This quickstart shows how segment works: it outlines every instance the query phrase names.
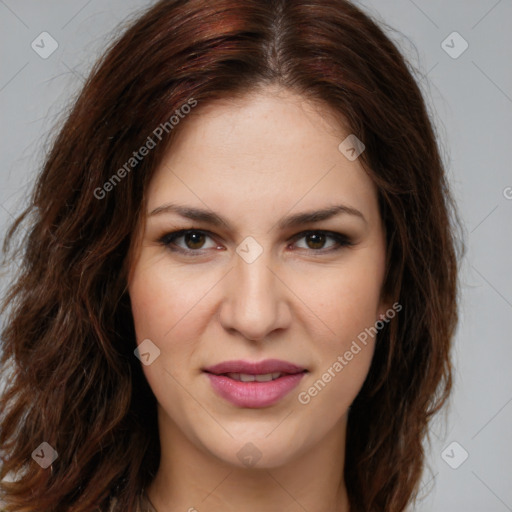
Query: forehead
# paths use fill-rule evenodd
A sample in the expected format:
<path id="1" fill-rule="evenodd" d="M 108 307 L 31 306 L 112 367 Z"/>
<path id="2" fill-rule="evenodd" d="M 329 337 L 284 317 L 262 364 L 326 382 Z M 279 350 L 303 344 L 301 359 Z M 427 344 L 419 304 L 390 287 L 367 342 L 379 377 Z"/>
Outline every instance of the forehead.
<path id="1" fill-rule="evenodd" d="M 211 103 L 202 108 L 200 104 L 184 121 L 171 147 L 155 173 L 149 187 L 147 211 L 151 211 L 166 202 L 179 200 L 196 206 L 230 210 L 233 215 L 249 210 L 254 214 L 291 208 L 298 203 L 304 208 L 313 208 L 342 202 L 354 208 L 366 210 L 369 216 L 376 214 L 376 192 L 375 187 L 358 160 L 350 160 L 337 148 L 350 132 L 329 108 L 285 90 L 270 89 L 244 96 Z"/>

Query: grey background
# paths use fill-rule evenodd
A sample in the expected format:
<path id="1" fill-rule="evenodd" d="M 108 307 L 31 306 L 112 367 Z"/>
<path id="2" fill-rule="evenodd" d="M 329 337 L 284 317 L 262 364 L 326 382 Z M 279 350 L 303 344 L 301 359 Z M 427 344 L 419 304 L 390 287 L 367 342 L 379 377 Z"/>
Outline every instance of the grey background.
<path id="1" fill-rule="evenodd" d="M 467 254 L 463 264 L 461 318 L 454 351 L 455 387 L 446 421 L 441 416 L 433 425 L 433 441 L 423 482 L 423 494 L 432 491 L 415 510 L 443 512 L 463 511 L 498 512 L 512 511 L 512 350 L 510 323 L 512 316 L 512 230 L 512 176 L 510 160 L 512 125 L 512 69 L 511 64 L 512 30 L 512 0 L 445 1 L 437 0 L 365 0 L 357 3 L 379 20 L 387 23 L 402 34 L 389 33 L 420 73 L 418 77 L 438 131 L 451 184 L 466 231 Z M 0 226 L 2 238 L 7 224 L 22 209 L 35 176 L 42 164 L 46 147 L 88 71 L 106 44 L 117 32 L 121 22 L 153 2 L 143 0 L 0 0 L 0 113 L 1 184 L 0 191 Z M 30 45 L 44 30 L 58 42 L 58 48 L 48 59 L 42 59 Z M 455 30 L 469 43 L 469 48 L 456 59 L 448 55 L 440 44 Z M 447 39 L 452 52 L 461 48 L 461 40 Z M 463 449 L 470 455 L 461 465 Z M 5 287 L 7 275 L 0 282 Z"/>

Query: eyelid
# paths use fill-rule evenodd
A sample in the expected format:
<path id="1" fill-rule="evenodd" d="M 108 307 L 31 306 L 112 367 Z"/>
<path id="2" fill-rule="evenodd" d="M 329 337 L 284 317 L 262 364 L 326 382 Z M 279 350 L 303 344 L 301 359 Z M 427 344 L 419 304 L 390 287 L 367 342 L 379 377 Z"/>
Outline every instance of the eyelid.
<path id="1" fill-rule="evenodd" d="M 320 233 L 335 241 L 335 246 L 325 249 L 309 249 L 299 248 L 293 250 L 306 251 L 311 254 L 320 255 L 333 253 L 347 247 L 355 245 L 350 237 L 341 233 L 329 230 L 315 229 L 310 229 L 297 233 L 288 240 L 293 243 L 300 239 L 305 237 L 310 234 L 316 234 Z M 158 242 L 166 247 L 173 252 L 181 253 L 187 256 L 197 256 L 202 255 L 212 248 L 202 249 L 184 249 L 178 246 L 172 246 L 172 242 L 182 237 L 190 232 L 200 233 L 209 237 L 213 240 L 216 240 L 216 235 L 209 231 L 204 229 L 194 228 L 181 229 L 167 233 L 160 238 Z"/>

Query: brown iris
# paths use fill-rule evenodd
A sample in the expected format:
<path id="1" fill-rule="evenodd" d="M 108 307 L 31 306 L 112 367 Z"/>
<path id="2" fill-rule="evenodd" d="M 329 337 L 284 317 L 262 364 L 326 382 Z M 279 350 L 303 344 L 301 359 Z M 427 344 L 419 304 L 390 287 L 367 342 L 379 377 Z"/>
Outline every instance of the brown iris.
<path id="1" fill-rule="evenodd" d="M 309 234 L 305 236 L 308 246 L 312 249 L 320 249 L 324 246 L 325 242 L 325 234 L 317 233 L 313 234 Z M 312 241 L 312 244 L 308 243 Z"/>
<path id="2" fill-rule="evenodd" d="M 186 244 L 188 248 L 193 249 L 200 249 L 204 243 L 204 239 L 205 235 L 203 233 L 197 232 L 190 232 L 184 234 L 184 239 Z"/>

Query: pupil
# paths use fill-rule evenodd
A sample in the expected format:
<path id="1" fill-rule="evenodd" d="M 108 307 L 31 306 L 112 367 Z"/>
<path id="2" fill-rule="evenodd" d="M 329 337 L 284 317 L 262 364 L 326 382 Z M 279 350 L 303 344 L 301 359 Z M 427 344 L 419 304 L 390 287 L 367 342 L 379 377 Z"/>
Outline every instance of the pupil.
<path id="1" fill-rule="evenodd" d="M 324 235 L 322 234 L 311 234 L 307 236 L 309 242 L 313 239 L 313 244 L 315 246 L 311 248 L 320 248 L 323 246 L 324 242 Z M 315 241 L 314 239 L 316 239 L 316 243 Z"/>
<path id="2" fill-rule="evenodd" d="M 187 233 L 185 236 L 187 245 L 190 248 L 200 248 L 202 240 L 203 234 L 199 233 Z M 194 244 L 198 244 L 200 246 L 198 247 L 194 246 Z M 199 237 L 197 238 L 194 241 L 194 237 Z"/>

